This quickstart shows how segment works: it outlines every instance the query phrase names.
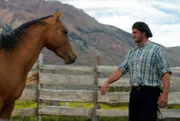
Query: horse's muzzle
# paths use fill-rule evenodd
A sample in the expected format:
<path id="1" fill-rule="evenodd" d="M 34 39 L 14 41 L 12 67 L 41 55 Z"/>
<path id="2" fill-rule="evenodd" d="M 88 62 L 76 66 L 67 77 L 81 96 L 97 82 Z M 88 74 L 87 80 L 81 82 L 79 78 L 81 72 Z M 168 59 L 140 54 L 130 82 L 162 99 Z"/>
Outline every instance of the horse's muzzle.
<path id="1" fill-rule="evenodd" d="M 65 64 L 71 64 L 75 62 L 77 58 L 77 55 L 70 55 L 72 56 L 68 56 L 64 61 Z"/>

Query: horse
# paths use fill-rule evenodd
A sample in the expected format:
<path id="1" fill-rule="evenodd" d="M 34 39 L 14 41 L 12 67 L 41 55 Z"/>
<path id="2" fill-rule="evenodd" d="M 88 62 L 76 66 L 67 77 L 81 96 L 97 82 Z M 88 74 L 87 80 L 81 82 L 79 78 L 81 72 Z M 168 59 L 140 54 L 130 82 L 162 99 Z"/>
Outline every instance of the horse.
<path id="1" fill-rule="evenodd" d="M 52 15 L 44 17 L 24 23 L 12 31 L 6 34 L 2 34 L 0 38 L 0 121 L 10 121 L 11 114 L 14 108 L 15 102 L 21 95 L 26 83 L 27 74 L 30 70 L 36 61 L 41 51 L 45 47 L 52 51 L 63 60 L 65 64 L 71 64 L 75 62 L 77 55 L 68 37 L 68 32 L 67 30 L 60 20 L 61 15 L 62 17 L 63 9 L 62 11 L 57 12 Z"/>

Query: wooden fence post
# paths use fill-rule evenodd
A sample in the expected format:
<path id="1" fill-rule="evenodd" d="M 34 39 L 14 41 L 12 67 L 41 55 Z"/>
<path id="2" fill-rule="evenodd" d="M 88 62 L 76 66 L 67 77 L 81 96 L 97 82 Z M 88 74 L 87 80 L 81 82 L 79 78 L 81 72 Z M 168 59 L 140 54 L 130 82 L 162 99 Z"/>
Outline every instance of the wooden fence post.
<path id="1" fill-rule="evenodd" d="M 94 97 L 95 95 L 94 100 L 94 108 L 93 112 L 92 121 L 99 121 L 100 119 L 99 115 L 98 117 L 97 115 L 96 111 L 97 113 L 97 109 L 100 109 L 100 105 L 98 103 L 98 82 L 99 74 L 98 67 L 96 66 L 100 65 L 100 55 L 98 54 L 97 53 L 96 58 L 95 70 L 96 74 L 95 80 L 95 84 L 96 88 L 95 86 L 96 91 L 95 89 L 95 93 Z"/>
<path id="2" fill-rule="evenodd" d="M 37 111 L 38 121 L 42 121 L 42 117 L 39 113 L 39 109 L 42 104 L 42 102 L 40 98 L 40 91 L 41 87 L 40 80 L 40 76 L 39 75 L 41 71 L 41 67 L 43 64 L 43 55 L 42 52 L 39 56 L 38 61 L 38 81 L 37 94 Z"/>

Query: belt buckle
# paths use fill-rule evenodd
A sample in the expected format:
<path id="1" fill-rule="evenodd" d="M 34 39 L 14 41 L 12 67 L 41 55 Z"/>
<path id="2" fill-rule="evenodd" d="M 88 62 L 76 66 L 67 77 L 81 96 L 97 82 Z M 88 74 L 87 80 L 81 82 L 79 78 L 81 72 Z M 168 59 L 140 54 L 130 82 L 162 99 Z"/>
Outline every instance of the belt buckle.
<path id="1" fill-rule="evenodd" d="M 137 88 L 137 90 L 140 90 L 140 85 L 138 85 Z"/>

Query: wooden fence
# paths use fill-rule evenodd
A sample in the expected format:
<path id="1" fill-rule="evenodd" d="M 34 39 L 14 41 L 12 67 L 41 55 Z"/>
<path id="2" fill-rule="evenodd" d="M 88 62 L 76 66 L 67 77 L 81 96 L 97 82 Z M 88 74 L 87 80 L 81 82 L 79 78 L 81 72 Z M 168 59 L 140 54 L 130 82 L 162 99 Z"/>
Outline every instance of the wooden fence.
<path id="1" fill-rule="evenodd" d="M 38 116 L 38 121 L 41 121 L 41 117 L 44 115 L 50 115 L 75 116 L 86 117 L 90 120 L 95 121 L 99 121 L 99 116 L 128 116 L 128 109 L 124 109 L 108 110 L 100 108 L 100 103 L 105 103 L 109 104 L 118 103 L 129 103 L 129 92 L 110 92 L 103 96 L 101 94 L 99 90 L 101 85 L 105 82 L 110 75 L 116 68 L 116 66 L 103 66 L 99 65 L 99 56 L 97 56 L 97 63 L 94 67 L 76 66 L 65 66 L 47 65 L 43 65 L 42 56 L 40 56 L 39 63 L 34 65 L 31 72 L 30 71 L 28 77 L 27 84 L 32 83 L 36 83 L 38 88 L 25 88 L 22 95 L 19 100 L 26 100 L 37 101 L 37 108 L 23 109 L 13 109 L 13 115 L 36 116 Z M 180 84 L 179 78 L 180 72 L 180 67 L 172 68 L 173 75 L 171 77 L 171 84 L 168 105 L 175 104 L 180 104 L 180 93 L 178 91 Z M 42 105 L 42 101 L 47 101 L 70 102 L 89 102 L 94 104 L 92 108 L 71 107 L 67 106 L 46 105 Z M 161 109 L 162 114 L 164 119 L 166 117 L 173 118 L 180 118 L 180 110 L 176 109 Z M 116 87 L 129 87 L 129 80 L 128 75 L 110 85 Z"/>

